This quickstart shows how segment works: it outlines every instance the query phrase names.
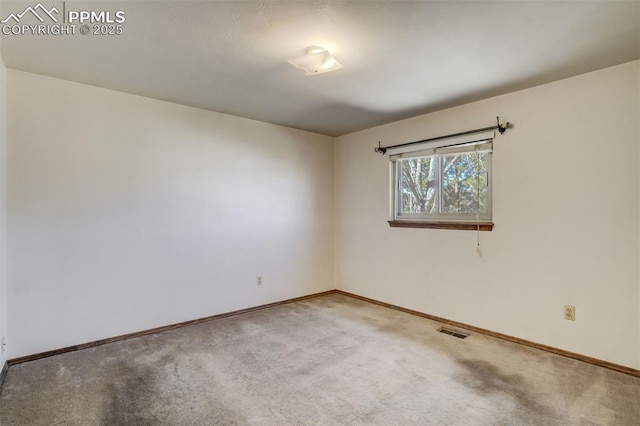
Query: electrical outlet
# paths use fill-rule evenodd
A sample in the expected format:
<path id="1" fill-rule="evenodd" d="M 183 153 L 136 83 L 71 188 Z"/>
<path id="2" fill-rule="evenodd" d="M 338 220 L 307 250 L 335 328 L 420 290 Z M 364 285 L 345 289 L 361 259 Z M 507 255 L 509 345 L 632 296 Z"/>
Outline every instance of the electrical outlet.
<path id="1" fill-rule="evenodd" d="M 576 317 L 576 310 L 575 306 L 571 305 L 565 305 L 564 308 L 564 319 L 568 320 L 575 321 Z"/>
<path id="2" fill-rule="evenodd" d="M 263 276 L 257 276 L 256 279 L 256 284 L 257 286 L 261 286 L 263 282 L 262 277 Z"/>
<path id="3" fill-rule="evenodd" d="M 0 352 L 3 353 L 5 352 L 6 348 L 6 338 L 4 337 L 2 337 L 0 344 L 0 348 L 1 348 Z"/>

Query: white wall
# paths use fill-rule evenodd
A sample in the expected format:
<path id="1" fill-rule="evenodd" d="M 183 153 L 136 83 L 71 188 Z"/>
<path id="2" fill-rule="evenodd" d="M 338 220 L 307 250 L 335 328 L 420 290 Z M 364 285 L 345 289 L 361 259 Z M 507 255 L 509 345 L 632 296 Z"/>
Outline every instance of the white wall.
<path id="1" fill-rule="evenodd" d="M 640 368 L 639 221 L 639 61 L 608 69 L 339 137 L 337 141 L 337 284 L 340 289 L 398 305 L 635 368 Z M 470 231 L 388 228 L 388 158 L 372 152 L 378 141 L 388 145 L 492 125 L 497 115 L 516 124 L 514 129 L 496 139 L 493 161 L 494 231 L 482 233 L 483 257 L 475 253 L 475 233 Z M 563 305 L 576 304 L 577 321 L 563 320 Z"/>
<path id="2" fill-rule="evenodd" d="M 7 336 L 7 295 L 5 270 L 5 227 L 6 205 L 5 199 L 6 191 L 5 167 L 6 163 L 5 148 L 5 93 L 6 95 L 5 85 L 6 67 L 0 57 L 0 339 Z M 7 340 L 7 346 L 3 348 L 0 345 L 0 370 L 7 359 L 9 342 Z"/>
<path id="3" fill-rule="evenodd" d="M 638 340 L 640 343 L 640 289 L 638 292 L 638 304 L 639 308 L 638 323 L 638 333 L 639 335 Z M 636 119 L 637 131 L 640 135 L 640 107 L 636 111 L 637 115 Z M 640 275 L 640 226 L 638 227 L 639 235 L 639 251 L 638 256 L 637 263 L 639 270 L 639 277 Z M 637 99 L 640 100 L 640 84 L 637 84 Z M 640 82 L 640 66 L 636 68 L 637 78 Z M 638 352 L 638 365 L 640 365 L 640 346 Z M 640 148 L 638 151 L 639 157 L 638 161 L 640 165 Z M 638 198 L 639 206 L 639 212 L 640 210 L 640 194 Z M 640 192 L 640 184 L 638 190 Z M 334 244 L 336 243 L 334 240 Z"/>
<path id="4" fill-rule="evenodd" d="M 7 153 L 8 157 L 7 232 L 10 358 L 327 290 L 333 286 L 333 138 L 13 70 L 7 70 Z M 264 276 L 264 285 L 256 286 L 256 275 Z"/>
<path id="5" fill-rule="evenodd" d="M 9 358 L 334 288 L 334 231 L 337 236 L 335 277 L 338 288 L 399 305 L 640 369 L 640 228 L 639 224 L 640 62 L 636 62 L 340 137 L 334 145 L 329 137 L 11 70 L 7 70 L 7 184 L 8 322 Z M 396 229 L 388 228 L 388 159 L 372 152 L 379 139 L 385 145 L 489 125 L 498 114 L 517 126 L 496 140 L 494 158 L 494 231 L 482 233 L 483 257 L 475 255 L 475 233 L 467 231 Z M 562 320 L 563 304 L 577 305 L 577 322 Z M 333 167 L 336 163 L 336 210 L 333 206 Z M 254 286 L 257 274 L 264 275 L 264 286 Z"/>

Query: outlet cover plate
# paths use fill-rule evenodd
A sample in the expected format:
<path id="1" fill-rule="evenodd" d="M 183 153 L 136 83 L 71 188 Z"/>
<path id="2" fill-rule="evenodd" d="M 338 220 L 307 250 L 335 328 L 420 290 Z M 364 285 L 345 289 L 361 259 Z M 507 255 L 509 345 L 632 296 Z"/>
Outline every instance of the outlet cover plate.
<path id="1" fill-rule="evenodd" d="M 575 321 L 576 317 L 576 309 L 574 305 L 565 305 L 564 308 L 564 319 L 568 320 Z"/>

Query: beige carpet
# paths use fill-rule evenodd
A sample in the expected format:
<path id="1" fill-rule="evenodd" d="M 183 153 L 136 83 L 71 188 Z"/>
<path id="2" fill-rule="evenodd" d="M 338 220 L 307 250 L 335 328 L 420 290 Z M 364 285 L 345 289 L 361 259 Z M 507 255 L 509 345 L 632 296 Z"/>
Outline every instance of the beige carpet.
<path id="1" fill-rule="evenodd" d="M 375 425 L 638 425 L 640 420 L 640 379 L 522 346 L 475 334 L 463 340 L 437 332 L 439 323 L 334 294 L 98 347 L 10 367 L 0 398 L 0 425 L 15 425 Z"/>

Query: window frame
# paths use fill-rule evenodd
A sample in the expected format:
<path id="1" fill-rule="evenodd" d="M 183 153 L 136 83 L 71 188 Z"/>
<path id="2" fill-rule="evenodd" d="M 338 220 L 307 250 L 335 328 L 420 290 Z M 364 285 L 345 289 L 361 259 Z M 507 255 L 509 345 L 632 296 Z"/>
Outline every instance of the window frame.
<path id="1" fill-rule="evenodd" d="M 493 229 L 493 139 L 495 135 L 488 137 L 475 138 L 456 143 L 451 142 L 415 148 L 390 155 L 390 199 L 389 224 L 393 227 L 427 228 L 450 229 L 481 230 L 489 231 Z M 440 213 L 436 214 L 424 213 L 401 213 L 401 207 L 402 161 L 419 158 L 434 157 L 437 165 L 438 205 L 438 211 L 442 210 L 443 193 L 442 188 L 442 158 L 447 156 L 476 153 L 483 144 L 489 146 L 480 151 L 487 154 L 485 159 L 486 179 L 486 212 L 479 217 L 474 213 Z"/>

